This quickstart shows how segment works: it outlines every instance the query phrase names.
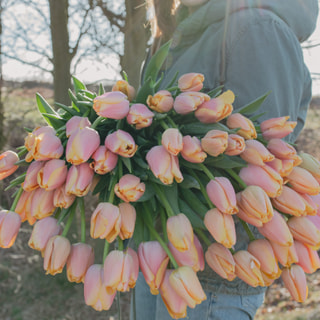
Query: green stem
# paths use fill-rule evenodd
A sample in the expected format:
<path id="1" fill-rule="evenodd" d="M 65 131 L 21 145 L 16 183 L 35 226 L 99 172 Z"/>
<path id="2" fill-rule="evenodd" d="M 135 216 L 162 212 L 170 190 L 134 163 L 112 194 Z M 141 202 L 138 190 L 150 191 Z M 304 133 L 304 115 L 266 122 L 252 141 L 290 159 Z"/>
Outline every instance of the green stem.
<path id="1" fill-rule="evenodd" d="M 171 117 L 167 117 L 168 121 L 169 121 L 171 126 L 174 128 L 178 128 L 177 124 L 175 123 Z"/>
<path id="2" fill-rule="evenodd" d="M 246 232 L 248 236 L 250 241 L 252 241 L 256 240 L 255 237 L 250 229 L 248 225 L 248 223 L 247 223 L 241 219 L 239 219 Z"/>
<path id="3" fill-rule="evenodd" d="M 10 211 L 15 211 L 17 204 L 23 192 L 23 188 L 21 186 L 17 193 L 10 209 Z"/>
<path id="4" fill-rule="evenodd" d="M 66 224 L 64 229 L 62 233 L 62 236 L 66 237 L 69 230 L 72 224 L 75 214 L 77 205 L 75 204 L 72 208 L 69 214 L 69 216 Z M 74 201 L 77 202 L 77 200 Z"/>
<path id="5" fill-rule="evenodd" d="M 79 198 L 79 203 L 81 218 L 81 242 L 84 243 L 85 243 L 86 239 L 86 225 L 85 212 L 85 208 L 83 196 Z"/>
<path id="6" fill-rule="evenodd" d="M 100 123 L 102 121 L 106 118 L 100 116 L 99 117 L 95 119 L 95 120 L 91 126 L 92 129 L 96 129 L 96 128 Z"/>
<path id="7" fill-rule="evenodd" d="M 159 210 L 160 212 L 160 218 L 163 232 L 163 236 L 165 241 L 168 242 L 168 238 L 166 226 L 166 221 L 167 221 L 165 212 L 162 206 Z"/>
<path id="8" fill-rule="evenodd" d="M 239 175 L 234 172 L 233 169 L 225 169 L 227 173 L 231 175 L 241 186 L 245 189 L 247 186 L 243 180 L 239 177 Z"/>
<path id="9" fill-rule="evenodd" d="M 215 178 L 208 168 L 202 163 L 199 164 L 199 165 L 201 169 L 208 177 L 209 178 L 212 180 L 216 179 Z"/>
<path id="10" fill-rule="evenodd" d="M 173 91 L 179 90 L 179 87 L 178 86 L 174 86 L 174 87 L 167 88 L 166 90 L 170 92 Z"/>
<path id="11" fill-rule="evenodd" d="M 122 313 L 120 301 L 121 297 L 120 296 L 120 291 L 117 291 L 117 303 L 118 315 L 118 319 L 121 320 L 122 320 Z"/>
<path id="12" fill-rule="evenodd" d="M 17 153 L 17 154 L 19 158 L 28 152 L 27 148 L 25 148 L 23 149 Z"/>
<path id="13" fill-rule="evenodd" d="M 170 128 L 166 123 L 164 120 L 161 120 L 159 121 L 161 126 L 162 126 L 163 130 L 164 128 L 165 130 Z"/>
<path id="14" fill-rule="evenodd" d="M 118 244 L 118 249 L 119 251 L 123 251 L 124 247 L 124 245 L 123 240 L 119 237 L 117 238 Z"/>
<path id="15" fill-rule="evenodd" d="M 105 241 L 105 242 L 103 254 L 103 264 L 109 252 L 110 243 L 106 240 Z"/>
<path id="16" fill-rule="evenodd" d="M 200 237 L 207 246 L 210 246 L 211 244 L 211 242 L 202 230 L 198 228 L 195 228 L 195 230 L 196 234 Z"/>
<path id="17" fill-rule="evenodd" d="M 154 190 L 155 190 L 158 197 L 159 197 L 163 204 L 169 217 L 174 216 L 175 216 L 175 214 L 169 203 L 166 198 L 162 191 L 161 187 L 157 185 L 154 182 L 153 186 Z"/>

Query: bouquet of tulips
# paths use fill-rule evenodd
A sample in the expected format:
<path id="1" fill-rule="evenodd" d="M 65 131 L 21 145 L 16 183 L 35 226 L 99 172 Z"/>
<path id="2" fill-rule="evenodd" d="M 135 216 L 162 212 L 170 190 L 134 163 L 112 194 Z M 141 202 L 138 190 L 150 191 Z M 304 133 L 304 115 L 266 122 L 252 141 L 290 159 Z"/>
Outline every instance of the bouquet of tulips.
<path id="1" fill-rule="evenodd" d="M 259 116 L 251 116 L 263 102 L 266 95 L 237 110 L 233 111 L 234 93 L 221 87 L 208 92 L 203 87 L 203 74 L 190 73 L 175 77 L 165 90 L 158 90 L 161 83 L 160 68 L 167 54 L 169 45 L 165 45 L 152 57 L 145 74 L 145 81 L 136 94 L 126 77 L 116 82 L 111 91 L 105 93 L 102 85 L 97 94 L 89 91 L 81 81 L 73 77 L 74 91 L 70 90 L 71 106 L 56 103 L 57 111 L 50 106 L 43 97 L 37 95 L 38 108 L 48 125 L 29 130 L 24 143 L 16 152 L 7 151 L 0 154 L 0 180 L 8 177 L 23 165 L 27 170 L 12 181 L 8 188 L 16 188 L 11 210 L 0 210 L 0 246 L 5 249 L 13 245 L 22 222 L 26 221 L 34 227 L 28 245 L 42 253 L 45 273 L 55 275 L 66 267 L 67 280 L 79 283 L 84 282 L 84 302 L 99 311 L 110 309 L 117 292 L 125 292 L 134 288 L 140 269 L 150 287 L 151 294 L 160 294 L 172 318 L 186 317 L 188 306 L 193 308 L 207 298 L 196 273 L 204 269 L 205 263 L 223 278 L 232 281 L 237 277 L 252 286 L 270 286 L 279 276 L 295 301 L 303 302 L 307 297 L 306 273 L 312 273 L 320 267 L 320 261 L 317 251 L 320 247 L 320 163 L 307 153 L 297 153 L 294 147 L 282 139 L 292 132 L 296 124 L 286 117 L 274 118 L 258 123 Z M 95 257 L 93 247 L 86 242 L 87 218 L 90 214 L 90 238 L 105 240 L 103 257 Z M 235 250 L 237 238 L 235 222 L 241 224 L 248 234 L 250 241 L 247 250 Z M 81 219 L 81 239 L 71 244 L 67 234 L 77 214 Z M 98 204 L 93 213 L 86 211 L 85 201 L 88 193 L 98 196 Z M 261 235 L 257 240 L 253 235 L 252 226 L 257 228 Z"/>

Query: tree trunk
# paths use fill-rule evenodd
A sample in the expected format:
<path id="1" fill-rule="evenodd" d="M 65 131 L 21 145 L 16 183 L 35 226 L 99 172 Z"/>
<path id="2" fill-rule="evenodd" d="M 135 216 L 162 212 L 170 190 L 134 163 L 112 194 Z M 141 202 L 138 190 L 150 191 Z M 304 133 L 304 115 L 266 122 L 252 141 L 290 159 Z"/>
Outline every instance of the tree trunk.
<path id="1" fill-rule="evenodd" d="M 124 53 L 120 60 L 121 67 L 128 75 L 129 82 L 137 89 L 139 85 L 140 81 L 140 75 L 141 65 L 146 55 L 147 42 L 150 38 L 150 33 L 146 27 L 146 6 L 144 0 L 125 0 L 126 10 L 126 18 L 124 36 Z"/>
<path id="2" fill-rule="evenodd" d="M 72 57 L 70 51 L 69 43 L 68 20 L 68 0 L 49 0 L 50 10 L 50 25 L 52 41 L 53 62 L 54 68 L 53 74 L 54 80 L 54 97 L 55 101 L 66 104 L 69 104 L 70 100 L 68 94 L 68 90 L 71 86 L 71 79 L 70 68 Z"/>

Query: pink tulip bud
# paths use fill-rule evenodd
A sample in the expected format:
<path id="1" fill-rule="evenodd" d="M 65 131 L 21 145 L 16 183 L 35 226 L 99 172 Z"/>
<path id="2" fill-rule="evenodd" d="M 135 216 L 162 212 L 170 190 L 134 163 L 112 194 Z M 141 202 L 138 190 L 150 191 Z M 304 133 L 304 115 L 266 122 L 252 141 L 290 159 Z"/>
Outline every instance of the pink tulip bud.
<path id="1" fill-rule="evenodd" d="M 85 276 L 88 269 L 94 262 L 94 251 L 92 247 L 88 244 L 84 243 L 76 243 L 71 245 L 71 251 L 67 261 L 67 277 L 70 282 L 74 282 L 79 283 L 84 281 Z"/>
<path id="2" fill-rule="evenodd" d="M 270 243 L 272 247 L 274 253 L 279 262 L 285 267 L 290 267 L 293 263 L 297 263 L 298 261 L 298 257 L 294 244 L 287 246 L 280 245 L 272 241 L 270 241 Z"/>
<path id="3" fill-rule="evenodd" d="M 91 123 L 87 117 L 74 116 L 66 122 L 66 136 L 69 137 L 80 129 L 80 130 L 91 126 Z"/>
<path id="4" fill-rule="evenodd" d="M 185 136 L 183 136 L 182 141 L 183 148 L 182 148 L 181 152 L 181 156 L 186 160 L 193 163 L 201 163 L 206 159 L 207 155 L 202 149 L 200 140 L 196 137 L 192 137 L 189 135 Z"/>
<path id="5" fill-rule="evenodd" d="M 56 219 L 52 217 L 47 217 L 37 221 L 34 226 L 30 237 L 28 243 L 29 247 L 33 248 L 32 249 L 40 251 L 42 255 L 42 257 L 44 256 L 44 252 L 48 242 L 51 237 L 61 234 L 62 230 L 61 226 L 58 224 Z"/>
<path id="6" fill-rule="evenodd" d="M 222 212 L 228 214 L 234 214 L 238 212 L 238 210 L 235 192 L 230 180 L 224 177 L 217 177 L 213 180 L 210 180 L 206 187 L 207 193 L 212 203 Z"/>
<path id="7" fill-rule="evenodd" d="M 116 167 L 118 160 L 118 155 L 114 153 L 109 150 L 104 146 L 99 146 L 96 150 L 91 157 L 92 157 L 93 161 L 90 163 L 90 167 L 97 173 L 101 175 L 103 175 L 111 171 Z"/>
<path id="8" fill-rule="evenodd" d="M 138 253 L 140 268 L 146 281 L 150 288 L 151 294 L 155 295 L 159 293 L 159 289 L 163 279 L 169 260 L 167 254 L 158 241 L 149 241 L 147 242 L 141 242 L 138 249 Z"/>
<path id="9" fill-rule="evenodd" d="M 143 104 L 136 103 L 138 104 L 133 104 L 130 108 L 129 112 L 127 116 L 127 122 L 132 125 L 134 125 L 137 130 L 148 127 L 152 124 L 153 120 L 154 114 L 148 107 Z"/>
<path id="10" fill-rule="evenodd" d="M 50 274 L 53 275 L 61 273 L 66 263 L 71 250 L 71 244 L 67 238 L 59 235 L 55 235 L 49 239 L 44 252 L 44 259 L 43 266 L 45 271 L 46 269 L 46 274 Z"/>
<path id="11" fill-rule="evenodd" d="M 298 241 L 294 241 L 294 245 L 298 256 L 298 260 L 297 264 L 301 266 L 305 273 L 311 274 L 315 272 L 316 270 L 320 268 L 320 259 L 317 251 L 304 244 L 303 243 Z"/>
<path id="12" fill-rule="evenodd" d="M 267 162 L 271 161 L 275 158 L 262 143 L 256 140 L 248 140 L 245 142 L 246 146 L 244 150 L 240 155 L 240 157 L 248 163 L 254 164 L 255 165 L 262 166 Z"/>
<path id="13" fill-rule="evenodd" d="M 239 210 L 237 214 L 236 214 L 238 218 L 239 218 L 244 221 L 256 227 L 261 227 L 263 226 L 263 222 L 261 221 L 260 217 L 256 217 L 241 209 L 240 205 L 239 207 Z M 238 197 L 238 194 L 237 195 Z"/>
<path id="14" fill-rule="evenodd" d="M 94 264 L 89 267 L 85 276 L 84 283 L 84 295 L 85 303 L 90 306 L 97 311 L 108 310 L 110 309 L 114 300 L 116 293 L 108 294 L 105 288 L 103 283 L 104 281 L 104 277 L 103 266 L 98 264 Z"/>
<path id="15" fill-rule="evenodd" d="M 140 178 L 131 174 L 126 174 L 120 178 L 119 182 L 115 185 L 114 190 L 115 194 L 121 199 L 126 202 L 134 202 L 140 199 L 143 194 L 144 194 L 145 190 L 145 184 L 141 182 L 140 183 Z"/>
<path id="16" fill-rule="evenodd" d="M 266 163 L 266 165 L 270 167 L 274 170 L 279 173 L 281 177 L 284 177 L 291 173 L 291 172 L 293 169 L 294 160 L 283 160 L 275 158 L 275 159 L 271 161 Z"/>
<path id="17" fill-rule="evenodd" d="M 205 152 L 214 157 L 216 157 L 221 154 L 226 150 L 228 143 L 228 133 L 224 131 L 218 130 L 211 130 L 206 133 L 206 134 L 201 140 L 201 146 Z"/>
<path id="18" fill-rule="evenodd" d="M 230 89 L 219 96 L 203 103 L 195 112 L 195 116 L 200 122 L 205 123 L 213 123 L 218 122 L 228 116 L 232 113 L 233 109 L 232 102 L 233 104 L 235 98 L 234 94 Z"/>
<path id="19" fill-rule="evenodd" d="M 246 144 L 245 146 L 245 142 L 244 138 L 239 135 L 235 134 L 229 134 L 228 137 L 228 142 L 227 147 L 224 153 L 227 155 L 232 156 L 238 155 L 242 153 L 244 151 Z"/>
<path id="20" fill-rule="evenodd" d="M 18 234 L 21 224 L 21 220 L 20 215 L 12 211 L 2 210 L 0 212 L 0 247 L 3 248 L 10 248 L 14 243 Z"/>
<path id="21" fill-rule="evenodd" d="M 305 193 L 311 195 L 316 195 L 320 193 L 320 185 L 318 181 L 314 178 L 310 172 L 303 168 L 299 167 L 294 167 L 292 171 L 286 176 L 285 181 L 289 183 L 294 190 L 301 193 Z"/>
<path id="22" fill-rule="evenodd" d="M 79 165 L 73 165 L 69 168 L 66 180 L 65 190 L 67 194 L 71 194 L 75 195 L 79 197 L 85 196 L 89 191 L 93 180 L 94 172 L 90 167 L 89 163 L 83 163 Z"/>
<path id="23" fill-rule="evenodd" d="M 275 210 L 274 209 L 274 214 L 272 219 L 261 227 L 258 228 L 259 232 L 267 239 L 276 243 L 283 246 L 291 246 L 293 243 L 293 238 L 288 226 L 282 215 Z"/>
<path id="24" fill-rule="evenodd" d="M 295 127 L 297 123 L 296 121 L 286 121 L 289 119 L 289 116 L 274 118 L 273 118 L 263 121 L 260 125 L 262 133 L 264 139 L 269 140 L 276 138 L 280 139 L 285 137 L 291 133 Z"/>
<path id="25" fill-rule="evenodd" d="M 299 166 L 305 169 L 311 173 L 316 180 L 320 183 L 320 163 L 316 158 L 311 155 L 307 153 L 300 153 L 299 155 L 302 160 L 302 162 Z"/>
<path id="26" fill-rule="evenodd" d="M 205 254 L 206 261 L 212 270 L 216 272 L 220 276 L 225 279 L 229 281 L 233 281 L 236 277 L 235 270 L 235 262 L 233 257 L 230 251 L 226 247 L 219 243 L 212 243 L 208 248 Z"/>
<path id="27" fill-rule="evenodd" d="M 183 148 L 183 139 L 182 135 L 177 128 L 168 128 L 163 132 L 162 137 L 161 143 L 169 153 L 175 156 L 177 156 Z"/>
<path id="28" fill-rule="evenodd" d="M 39 188 L 33 191 L 33 192 L 30 211 L 32 216 L 37 219 L 42 219 L 49 216 L 53 214 L 55 207 L 53 201 L 54 194 L 54 190 L 48 191 L 45 190 L 45 189 Z"/>
<path id="29" fill-rule="evenodd" d="M 129 111 L 129 102 L 127 96 L 123 93 L 119 91 L 115 91 L 111 92 L 107 92 L 102 95 L 95 98 L 93 102 L 93 108 L 99 116 L 103 117 L 117 120 L 122 119 L 126 117 Z"/>
<path id="30" fill-rule="evenodd" d="M 160 90 L 154 95 L 153 96 L 149 95 L 147 99 L 147 103 L 150 109 L 151 109 L 159 113 L 165 113 L 170 111 L 173 107 L 174 100 L 170 92 L 166 90 Z"/>
<path id="31" fill-rule="evenodd" d="M 120 213 L 118 207 L 110 203 L 106 202 L 100 202 L 91 217 L 90 236 L 95 239 L 98 238 L 102 239 L 106 239 L 109 243 L 113 242 L 118 235 L 120 231 L 121 219 Z"/>
<path id="32" fill-rule="evenodd" d="M 132 157 L 135 153 L 138 147 L 130 134 L 120 129 L 108 135 L 105 140 L 105 145 L 108 149 L 114 153 L 126 158 L 128 158 Z"/>
<path id="33" fill-rule="evenodd" d="M 169 280 L 170 276 L 173 271 L 174 270 L 166 270 L 163 280 L 160 287 L 160 293 L 163 301 L 166 307 L 168 312 L 173 319 L 177 319 L 184 318 L 187 316 L 187 304 L 182 297 L 176 293 L 172 286 L 171 285 Z"/>
<path id="34" fill-rule="evenodd" d="M 194 242 L 194 235 L 192 226 L 188 218 L 183 214 L 181 213 L 177 215 L 169 217 L 167 220 L 167 232 L 169 240 L 176 249 L 182 252 L 189 250 L 192 246 Z"/>
<path id="35" fill-rule="evenodd" d="M 29 192 L 39 187 L 37 176 L 38 176 L 38 172 L 42 169 L 46 162 L 44 161 L 35 161 L 31 162 L 27 169 L 25 179 L 22 185 L 24 190 Z"/>
<path id="36" fill-rule="evenodd" d="M 0 181 L 4 179 L 14 173 L 18 168 L 18 166 L 14 164 L 19 160 L 19 159 L 18 155 L 15 152 L 11 151 L 6 151 L 1 154 L 0 155 Z"/>
<path id="37" fill-rule="evenodd" d="M 252 287 L 263 286 L 265 285 L 261 272 L 260 268 L 261 266 L 259 261 L 249 252 L 244 250 L 241 250 L 236 252 L 233 256 L 236 264 L 235 267 L 235 272 L 237 276 Z"/>
<path id="38" fill-rule="evenodd" d="M 123 80 L 118 80 L 112 88 L 112 91 L 119 91 L 126 95 L 129 101 L 131 101 L 134 99 L 135 95 L 135 88 L 128 83 L 127 81 Z"/>
<path id="39" fill-rule="evenodd" d="M 288 268 L 283 269 L 281 277 L 283 281 L 284 285 L 288 290 L 291 296 L 295 301 L 300 302 L 304 302 L 307 298 L 308 294 L 308 290 L 306 277 L 304 272 L 302 268 L 298 265 L 292 265 Z"/>
<path id="40" fill-rule="evenodd" d="M 186 266 L 182 266 L 172 272 L 169 277 L 169 282 L 175 291 L 187 304 L 191 308 L 195 308 L 196 305 L 201 303 L 202 301 L 206 300 L 206 295 L 203 290 L 199 280 L 196 274 L 191 267 Z"/>
<path id="41" fill-rule="evenodd" d="M 256 139 L 257 137 L 257 133 L 253 123 L 250 119 L 246 117 L 239 113 L 232 113 L 227 119 L 227 123 L 226 123 L 229 129 L 235 129 L 240 128 L 237 132 L 237 134 L 241 136 L 245 139 L 247 140 L 252 139 Z"/>
<path id="42" fill-rule="evenodd" d="M 236 242 L 236 234 L 234 221 L 232 216 L 228 214 L 225 214 L 221 212 L 216 208 L 209 210 L 206 214 L 204 219 L 204 223 L 206 227 L 214 239 L 219 243 L 223 245 L 228 248 L 232 248 Z"/>
<path id="43" fill-rule="evenodd" d="M 174 110 L 179 114 L 187 114 L 197 110 L 197 108 L 205 102 L 210 100 L 210 96 L 204 93 L 200 92 L 182 92 L 182 93 L 178 95 L 175 99 L 173 106 Z"/>
<path id="44" fill-rule="evenodd" d="M 271 198 L 279 196 L 282 192 L 283 180 L 279 173 L 278 173 L 269 166 L 259 166 L 250 164 L 246 167 L 243 167 L 239 173 L 239 177 L 243 180 L 246 185 L 255 185 L 261 187 L 267 194 Z"/>
<path id="45" fill-rule="evenodd" d="M 178 80 L 178 85 L 179 89 L 183 92 L 188 91 L 200 91 L 203 87 L 204 75 L 199 73 L 185 73 L 187 74 L 183 74 Z"/>
<path id="46" fill-rule="evenodd" d="M 180 170 L 179 165 L 178 158 L 167 152 L 165 148 L 161 145 L 162 146 L 155 146 L 150 149 L 146 155 L 146 159 L 151 170 L 156 177 L 161 180 L 161 182 L 167 185 L 172 184 L 174 178 L 179 184 L 183 179 L 183 177 Z"/>
<path id="47" fill-rule="evenodd" d="M 125 202 L 121 203 L 119 203 L 119 209 L 121 220 L 120 231 L 119 235 L 122 240 L 131 238 L 133 235 L 135 227 L 136 217 L 136 211 L 134 207 L 129 203 Z"/>
<path id="48" fill-rule="evenodd" d="M 32 200 L 35 190 L 34 190 L 30 192 L 23 191 L 18 201 L 17 205 L 15 209 L 15 212 L 19 214 L 21 219 L 21 223 L 27 220 L 30 225 L 32 225 L 36 222 L 36 218 L 32 216 L 31 207 Z"/>
<path id="49" fill-rule="evenodd" d="M 64 208 L 68 208 L 72 205 L 76 198 L 77 197 L 73 194 L 70 194 L 66 193 L 65 184 L 55 190 L 54 191 L 53 202 L 55 207 Z"/>

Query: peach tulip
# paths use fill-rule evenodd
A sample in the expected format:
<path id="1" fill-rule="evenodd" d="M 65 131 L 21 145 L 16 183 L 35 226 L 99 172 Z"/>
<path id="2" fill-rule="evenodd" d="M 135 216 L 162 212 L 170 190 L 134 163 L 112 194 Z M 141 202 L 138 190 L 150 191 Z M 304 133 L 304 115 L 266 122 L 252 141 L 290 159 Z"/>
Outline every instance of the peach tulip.
<path id="1" fill-rule="evenodd" d="M 287 246 L 280 245 L 272 241 L 270 241 L 273 251 L 277 259 L 284 267 L 288 267 L 294 263 L 298 263 L 298 257 L 294 244 Z"/>
<path id="2" fill-rule="evenodd" d="M 319 184 L 320 182 L 320 162 L 316 158 L 311 155 L 310 154 L 301 152 L 299 155 L 302 160 L 302 162 L 300 165 L 300 166 L 310 172 L 318 182 Z"/>
<path id="3" fill-rule="evenodd" d="M 136 217 L 136 211 L 134 207 L 130 203 L 124 202 L 123 203 L 119 203 L 119 211 L 121 219 L 120 230 L 119 236 L 122 240 L 131 238 L 133 235 L 135 227 Z"/>
<path id="4" fill-rule="evenodd" d="M 177 96 L 174 101 L 173 107 L 175 111 L 179 114 L 187 114 L 197 110 L 197 108 L 205 102 L 210 100 L 210 96 L 204 93 L 200 92 L 183 92 Z"/>
<path id="5" fill-rule="evenodd" d="M 260 125 L 262 133 L 264 139 L 269 140 L 276 138 L 280 139 L 285 137 L 291 133 L 292 133 L 297 123 L 296 121 L 287 121 L 289 118 L 289 116 L 282 116 L 284 117 L 273 118 L 263 121 Z"/>
<path id="6" fill-rule="evenodd" d="M 153 120 L 154 114 L 146 105 L 138 103 L 131 105 L 129 112 L 127 116 L 127 122 L 132 125 L 137 129 L 142 129 L 148 127 L 152 124 Z"/>
<path id="7" fill-rule="evenodd" d="M 23 191 L 18 201 L 17 205 L 15 209 L 15 212 L 19 214 L 21 218 L 21 222 L 28 221 L 29 224 L 32 225 L 36 222 L 36 218 L 32 216 L 31 207 L 32 199 L 35 192 L 35 190 L 31 191 L 32 192 Z"/>
<path id="8" fill-rule="evenodd" d="M 218 130 L 211 130 L 206 133 L 206 134 L 201 140 L 201 146 L 204 151 L 210 155 L 214 157 L 216 157 L 221 154 L 226 150 L 228 143 L 228 133 L 224 131 Z"/>
<path id="9" fill-rule="evenodd" d="M 256 217 L 247 213 L 246 211 L 242 210 L 240 206 L 239 205 L 239 210 L 237 214 L 236 214 L 238 218 L 256 227 L 261 227 L 263 226 L 263 222 L 261 221 L 260 217 Z"/>
<path id="10" fill-rule="evenodd" d="M 227 147 L 224 153 L 225 154 L 231 156 L 239 155 L 244 151 L 246 144 L 245 146 L 245 142 L 244 138 L 239 135 L 235 134 L 229 134 L 228 137 L 228 142 Z"/>
<path id="11" fill-rule="evenodd" d="M 112 92 L 108 92 L 96 97 L 93 102 L 93 108 L 99 116 L 103 117 L 117 120 L 122 119 L 126 117 L 129 111 L 129 102 L 128 98 L 125 94 L 120 91 L 114 91 Z"/>
<path id="12" fill-rule="evenodd" d="M 169 153 L 175 156 L 177 156 L 183 148 L 183 139 L 182 135 L 177 128 L 168 128 L 163 132 L 161 142 L 162 144 Z"/>
<path id="13" fill-rule="evenodd" d="M 293 160 L 294 162 L 293 166 L 297 166 L 301 164 L 302 160 L 297 154 L 296 150 L 293 146 L 281 139 L 272 139 L 268 141 L 267 149 L 276 157 L 276 158 L 284 160 Z"/>
<path id="14" fill-rule="evenodd" d="M 284 160 L 276 158 L 275 159 L 271 161 L 266 163 L 266 165 L 270 167 L 280 174 L 281 177 L 284 177 L 288 175 L 293 170 L 294 164 L 294 160 Z"/>
<path id="15" fill-rule="evenodd" d="M 9 150 L 10 151 L 6 151 L 1 154 L 0 155 L 0 181 L 4 179 L 14 173 L 18 168 L 18 166 L 14 164 L 19 161 L 19 157 L 18 157 L 17 153 L 14 152 Z"/>
<path id="16" fill-rule="evenodd" d="M 200 91 L 203 87 L 204 75 L 200 73 L 187 73 L 180 76 L 180 78 L 178 80 L 178 85 L 179 89 L 183 92 L 188 91 L 196 91 L 196 92 Z"/>
<path id="17" fill-rule="evenodd" d="M 69 256 L 71 249 L 71 244 L 67 238 L 60 235 L 55 235 L 48 240 L 44 253 L 44 257 L 43 266 L 45 271 L 46 269 L 46 274 L 54 275 L 62 272 L 65 265 Z"/>
<path id="18" fill-rule="evenodd" d="M 134 99 L 135 95 L 135 88 L 129 84 L 126 80 L 118 80 L 112 88 L 112 91 L 119 91 L 126 95 L 129 101 L 131 101 Z"/>
<path id="19" fill-rule="evenodd" d="M 118 155 L 114 153 L 109 150 L 103 145 L 100 145 L 92 155 L 91 157 L 93 160 L 90 164 L 90 166 L 94 171 L 100 175 L 103 175 L 111 171 L 116 167 L 118 160 Z"/>
<path id="20" fill-rule="evenodd" d="M 305 203 L 306 207 L 306 215 L 310 216 L 314 216 L 317 215 L 317 212 L 319 208 L 319 206 L 310 195 L 306 194 L 301 194 L 300 192 L 300 195 Z"/>
<path id="21" fill-rule="evenodd" d="M 106 202 L 100 202 L 91 217 L 90 232 L 90 236 L 95 239 L 98 238 L 102 239 L 106 239 L 109 243 L 113 242 L 120 232 L 121 218 L 120 213 L 118 207 L 110 203 Z"/>
<path id="22" fill-rule="evenodd" d="M 317 251 L 313 249 L 299 241 L 294 241 L 294 245 L 298 256 L 298 260 L 297 264 L 301 266 L 305 273 L 311 274 L 315 272 L 316 270 L 320 268 L 320 259 Z"/>
<path id="23" fill-rule="evenodd" d="M 126 202 L 134 202 L 140 199 L 143 194 L 144 194 L 145 190 L 145 184 L 140 181 L 140 178 L 134 175 L 130 174 L 126 174 L 120 178 L 119 182 L 115 185 L 114 190 L 116 195 L 121 199 Z"/>
<path id="24" fill-rule="evenodd" d="M 149 95 L 147 99 L 147 105 L 148 105 L 150 109 L 159 113 L 165 113 L 170 111 L 173 107 L 174 100 L 170 92 L 166 90 L 160 90 L 154 95 Z"/>
<path id="25" fill-rule="evenodd" d="M 76 198 L 77 197 L 73 194 L 70 194 L 66 193 L 65 184 L 55 190 L 54 193 L 53 199 L 53 203 L 55 207 L 64 208 L 68 208 L 72 205 Z"/>
<path id="26" fill-rule="evenodd" d="M 66 136 L 69 137 L 80 129 L 80 130 L 91 126 L 91 123 L 87 117 L 75 116 L 74 116 L 68 120 L 66 124 Z"/>
<path id="27" fill-rule="evenodd" d="M 38 178 L 37 179 L 38 173 L 41 169 L 42 169 L 46 162 L 44 161 L 35 161 L 31 162 L 27 169 L 26 174 L 24 181 L 22 185 L 23 189 L 28 192 L 32 191 L 37 188 L 39 187 Z"/>
<path id="28" fill-rule="evenodd" d="M 54 194 L 54 190 L 48 191 L 45 190 L 45 189 L 39 188 L 33 191 L 30 210 L 32 216 L 37 219 L 41 219 L 49 216 L 52 215 L 55 210 L 55 207 L 53 202 Z"/>
<path id="29" fill-rule="evenodd" d="M 20 216 L 16 212 L 5 210 L 1 210 L 0 213 L 0 247 L 3 248 L 10 248 L 14 243 L 18 234 L 21 224 L 21 220 Z"/>
<path id="30" fill-rule="evenodd" d="M 116 131 L 108 135 L 107 136 L 105 140 L 105 145 L 108 149 L 114 153 L 126 158 L 128 158 L 132 157 L 135 153 L 138 147 L 135 143 L 135 142 L 131 135 L 125 131 L 119 129 L 119 130 Z"/>
<path id="31" fill-rule="evenodd" d="M 246 144 L 244 151 L 240 154 L 240 157 L 248 163 L 254 164 L 255 165 L 262 166 L 267 162 L 271 161 L 275 158 L 262 143 L 257 140 L 248 140 L 244 143 Z"/>
<path id="32" fill-rule="evenodd" d="M 252 121 L 248 118 L 239 113 L 232 113 L 227 119 L 227 123 L 226 123 L 229 129 L 238 129 L 236 133 L 241 136 L 246 140 L 251 139 L 256 139 L 257 137 L 257 133 L 254 125 Z"/>
<path id="33" fill-rule="evenodd" d="M 227 178 L 223 177 L 217 177 L 213 180 L 210 180 L 206 187 L 206 191 L 212 203 L 223 213 L 230 214 L 234 214 L 238 212 L 238 210 L 236 198 L 235 191 L 231 183 Z"/>
<path id="34" fill-rule="evenodd" d="M 151 294 L 155 295 L 159 293 L 159 289 L 163 280 L 164 275 L 169 261 L 169 257 L 158 241 L 149 241 L 147 242 L 141 242 L 138 248 L 138 253 L 140 268 L 147 283 L 149 285 Z"/>
<path id="35" fill-rule="evenodd" d="M 202 149 L 200 140 L 196 137 L 194 136 L 192 137 L 189 135 L 185 136 L 183 136 L 182 141 L 183 147 L 180 154 L 186 160 L 193 163 L 201 163 L 206 159 L 207 155 Z"/>
<path id="36" fill-rule="evenodd" d="M 232 254 L 226 247 L 219 243 L 212 243 L 208 248 L 205 254 L 206 261 L 212 270 L 214 271 L 223 278 L 229 281 L 233 281 L 236 277 L 235 270 L 235 262 Z"/>

